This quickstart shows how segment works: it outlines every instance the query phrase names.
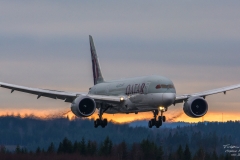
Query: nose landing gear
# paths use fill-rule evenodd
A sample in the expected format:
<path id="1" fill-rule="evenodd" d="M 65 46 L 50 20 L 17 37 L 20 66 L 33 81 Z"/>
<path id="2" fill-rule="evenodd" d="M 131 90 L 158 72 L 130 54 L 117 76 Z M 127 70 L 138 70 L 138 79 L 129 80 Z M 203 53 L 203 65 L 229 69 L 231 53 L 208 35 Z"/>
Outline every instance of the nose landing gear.
<path id="1" fill-rule="evenodd" d="M 157 115 L 159 114 L 159 111 L 157 110 L 153 110 L 153 112 L 154 118 L 149 121 L 148 123 L 148 127 L 151 128 L 154 126 L 156 126 L 156 128 L 160 128 L 158 127 L 162 126 L 162 122 L 165 122 L 166 121 L 166 117 L 164 115 L 163 117 L 163 112 L 165 111 L 161 110 L 160 109 L 161 113 L 161 117 L 160 115 L 157 119 Z"/>

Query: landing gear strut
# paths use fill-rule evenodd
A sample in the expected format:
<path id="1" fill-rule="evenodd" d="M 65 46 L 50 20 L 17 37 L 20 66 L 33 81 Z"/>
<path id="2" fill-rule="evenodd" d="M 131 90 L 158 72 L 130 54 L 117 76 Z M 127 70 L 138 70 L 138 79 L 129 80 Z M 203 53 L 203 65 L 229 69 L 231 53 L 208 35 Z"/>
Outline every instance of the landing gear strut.
<path id="1" fill-rule="evenodd" d="M 106 126 L 107 126 L 108 121 L 106 120 L 108 119 L 104 119 L 102 118 L 103 112 L 103 110 L 101 106 L 99 109 L 99 114 L 98 112 L 99 118 L 94 121 L 94 126 L 96 129 L 99 125 L 100 126 L 103 128 Z"/>
<path id="2" fill-rule="evenodd" d="M 160 115 L 157 119 L 157 114 L 158 116 L 159 112 L 158 110 L 154 110 L 153 112 L 154 118 L 149 121 L 148 123 L 148 127 L 151 128 L 154 126 L 156 126 L 156 128 L 160 128 L 158 127 L 162 126 L 162 122 L 165 122 L 166 121 L 166 117 L 164 115 L 163 117 L 163 112 L 165 111 L 161 110 L 160 109 L 161 113 L 161 117 Z"/>

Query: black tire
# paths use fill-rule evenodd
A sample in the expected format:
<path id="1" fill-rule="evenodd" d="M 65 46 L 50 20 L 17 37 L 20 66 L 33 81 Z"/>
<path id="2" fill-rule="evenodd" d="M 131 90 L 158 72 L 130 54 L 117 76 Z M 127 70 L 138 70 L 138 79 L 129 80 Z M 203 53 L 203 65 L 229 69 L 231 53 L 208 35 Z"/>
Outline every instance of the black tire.
<path id="1" fill-rule="evenodd" d="M 162 126 L 162 120 L 158 120 L 158 125 L 161 126 Z"/>
<path id="2" fill-rule="evenodd" d="M 152 121 L 149 121 L 148 123 L 148 127 L 151 128 L 152 128 Z"/>
<path id="3" fill-rule="evenodd" d="M 164 115 L 162 118 L 163 123 L 164 122 L 166 121 L 166 117 Z"/>
<path id="4" fill-rule="evenodd" d="M 107 119 L 103 119 L 103 123 L 106 127 L 108 123 Z"/>
<path id="5" fill-rule="evenodd" d="M 155 119 L 151 119 L 151 125 L 154 126 L 156 125 L 156 120 Z"/>
<path id="6" fill-rule="evenodd" d="M 162 125 L 160 125 L 160 121 L 159 120 L 155 122 L 157 123 L 155 124 L 156 128 L 158 128 Z"/>
<path id="7" fill-rule="evenodd" d="M 162 121 L 162 116 L 159 116 L 158 119 L 158 121 Z"/>
<path id="8" fill-rule="evenodd" d="M 94 123 L 94 127 L 97 128 L 98 127 L 97 122 L 95 119 Z"/>
<path id="9" fill-rule="evenodd" d="M 97 126 L 101 125 L 101 123 L 100 119 L 96 119 L 96 124 Z"/>

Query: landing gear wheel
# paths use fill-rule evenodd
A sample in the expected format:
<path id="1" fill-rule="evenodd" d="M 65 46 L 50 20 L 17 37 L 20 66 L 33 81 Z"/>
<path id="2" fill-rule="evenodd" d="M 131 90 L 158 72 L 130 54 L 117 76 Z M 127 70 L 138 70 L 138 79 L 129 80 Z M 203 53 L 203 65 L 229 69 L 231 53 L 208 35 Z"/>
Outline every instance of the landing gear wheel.
<path id="1" fill-rule="evenodd" d="M 163 112 L 165 111 L 161 110 L 160 111 L 161 111 L 161 115 L 159 116 L 158 117 L 159 112 L 158 110 L 154 110 L 152 111 L 153 113 L 154 118 L 149 121 L 148 123 L 148 127 L 151 128 L 153 127 L 151 126 L 156 126 L 156 128 L 158 128 L 163 125 L 161 124 L 166 121 L 166 117 L 164 115 L 163 117 Z"/>
<path id="2" fill-rule="evenodd" d="M 156 121 L 155 119 L 151 119 L 151 123 L 153 127 L 154 125 L 155 127 Z"/>
<path id="3" fill-rule="evenodd" d="M 99 126 L 101 126 L 103 129 L 106 125 L 107 127 L 108 122 L 107 119 L 102 119 L 104 120 L 98 119 L 97 118 L 94 122 L 94 127 L 97 128 Z"/>
<path id="4" fill-rule="evenodd" d="M 166 117 L 164 116 L 160 116 L 159 115 L 158 120 L 164 122 L 166 121 Z"/>
<path id="5" fill-rule="evenodd" d="M 103 119 L 101 122 L 101 125 L 103 129 L 107 124 L 107 119 Z"/>
<path id="6" fill-rule="evenodd" d="M 100 119 L 96 119 L 96 125 L 99 126 L 101 124 L 101 120 Z"/>
<path id="7" fill-rule="evenodd" d="M 163 123 L 164 122 L 166 121 L 166 117 L 164 115 L 162 118 Z"/>
<path id="8" fill-rule="evenodd" d="M 148 127 L 151 128 L 152 128 L 152 121 L 149 121 L 148 123 Z"/>
<path id="9" fill-rule="evenodd" d="M 161 126 L 162 126 L 162 121 L 160 120 L 158 120 L 158 125 Z"/>
<path id="10" fill-rule="evenodd" d="M 158 127 L 162 126 L 162 119 L 160 115 L 158 118 L 158 121 L 156 121 L 156 126 L 155 124 L 156 128 L 160 128 Z"/>
<path id="11" fill-rule="evenodd" d="M 97 128 L 98 126 L 96 120 L 94 122 L 94 127 Z"/>
<path id="12" fill-rule="evenodd" d="M 108 123 L 107 119 L 103 119 L 103 123 L 106 127 Z"/>
<path id="13" fill-rule="evenodd" d="M 100 124 L 100 119 L 96 119 L 94 122 L 94 127 L 97 128 Z"/>
<path id="14" fill-rule="evenodd" d="M 99 114 L 98 112 L 99 118 L 94 121 L 94 127 L 97 128 L 99 126 L 101 126 L 103 129 L 106 125 L 107 127 L 108 122 L 107 119 L 102 119 L 102 116 L 105 111 L 102 109 L 102 105 L 104 104 L 101 104 L 101 107 L 99 109 Z"/>
<path id="15" fill-rule="evenodd" d="M 156 128 L 159 128 L 162 124 L 162 118 L 159 122 L 159 120 L 157 120 L 157 115 L 160 113 L 158 112 L 160 111 L 156 110 L 151 111 L 153 112 L 154 118 L 149 121 L 148 123 L 148 127 L 151 128 L 153 127 L 151 126 L 156 126 Z"/>

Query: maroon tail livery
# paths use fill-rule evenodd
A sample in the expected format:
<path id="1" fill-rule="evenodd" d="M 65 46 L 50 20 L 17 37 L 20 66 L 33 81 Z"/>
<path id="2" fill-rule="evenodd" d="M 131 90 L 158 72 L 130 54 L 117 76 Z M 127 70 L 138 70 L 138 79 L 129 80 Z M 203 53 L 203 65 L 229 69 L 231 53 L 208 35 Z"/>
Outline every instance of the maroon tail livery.
<path id="1" fill-rule="evenodd" d="M 97 55 L 94 44 L 93 39 L 91 35 L 89 35 L 90 47 L 91 54 L 92 64 L 93 77 L 94 85 L 95 85 L 104 81 L 101 71 L 100 66 Z"/>

